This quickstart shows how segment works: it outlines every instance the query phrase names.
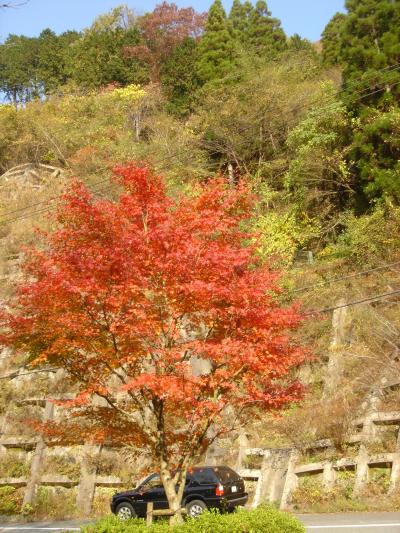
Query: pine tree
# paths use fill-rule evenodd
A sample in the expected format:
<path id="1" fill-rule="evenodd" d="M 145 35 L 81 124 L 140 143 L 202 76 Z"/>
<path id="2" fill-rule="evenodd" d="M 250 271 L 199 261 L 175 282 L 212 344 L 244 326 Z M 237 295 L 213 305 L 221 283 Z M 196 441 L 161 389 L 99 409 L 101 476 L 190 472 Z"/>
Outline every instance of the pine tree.
<path id="1" fill-rule="evenodd" d="M 400 2 L 391 0 L 346 0 L 346 6 L 348 13 L 343 25 L 340 54 L 344 65 L 344 85 L 350 97 L 350 102 L 354 93 L 354 83 L 359 90 L 361 84 L 366 93 L 374 93 L 357 102 L 357 107 L 368 105 L 389 105 L 400 99 L 400 71 L 390 67 L 397 65 L 400 55 Z M 355 96 L 359 100 L 359 93 Z"/>
<path id="2" fill-rule="evenodd" d="M 209 82 L 217 81 L 229 74 L 235 66 L 235 62 L 237 46 L 233 34 L 232 27 L 226 16 L 221 0 L 215 0 L 210 9 L 203 37 L 199 45 L 197 67 L 197 71 L 199 78 L 203 84 Z"/>
<path id="3" fill-rule="evenodd" d="M 126 47 L 138 44 L 140 37 L 136 28 L 130 28 L 126 30 L 122 28 L 113 29 L 89 30 L 71 47 L 69 58 L 69 70 L 71 77 L 78 85 L 89 88 L 94 88 L 113 83 L 124 85 L 130 83 L 141 83 L 147 80 L 147 71 L 139 60 L 125 56 L 124 51 Z"/>
<path id="4" fill-rule="evenodd" d="M 312 43 L 308 39 L 304 38 L 303 38 L 298 34 L 296 33 L 290 37 L 287 42 L 288 49 L 291 51 L 306 51 L 315 52 Z"/>
<path id="5" fill-rule="evenodd" d="M 250 1 L 247 0 L 242 4 L 240 0 L 233 0 L 232 7 L 229 16 L 229 20 L 231 24 L 235 34 L 235 36 L 241 44 L 245 44 L 247 42 L 249 30 L 250 18 L 254 8 L 253 7 Z"/>
<path id="6" fill-rule="evenodd" d="M 67 71 L 66 60 L 68 53 L 68 48 L 79 36 L 78 32 L 70 31 L 66 32 L 58 37 L 51 29 L 45 29 L 40 34 L 38 40 L 38 74 L 42 87 L 42 91 L 46 94 L 63 85 L 67 80 L 68 76 Z"/>
<path id="7" fill-rule="evenodd" d="M 38 77 L 37 75 L 38 39 L 19 35 L 10 34 L 2 45 L 0 45 L 0 89 L 5 95 L 7 99 L 15 105 L 19 103 L 25 103 L 39 94 Z"/>
<path id="8" fill-rule="evenodd" d="M 346 15 L 342 13 L 336 13 L 329 22 L 323 31 L 321 40 L 323 48 L 322 49 L 322 56 L 324 64 L 328 66 L 337 65 L 341 63 L 341 57 L 340 52 L 341 48 L 342 34 L 344 23 L 346 19 Z"/>
<path id="9" fill-rule="evenodd" d="M 163 64 L 161 72 L 161 81 L 169 101 L 168 108 L 171 112 L 184 115 L 190 111 L 193 96 L 199 85 L 199 81 L 197 76 L 195 67 L 197 54 L 197 43 L 195 39 L 191 38 L 186 38 L 181 44 L 177 46 L 167 61 Z"/>
<path id="10" fill-rule="evenodd" d="M 347 11 L 339 35 L 339 46 L 335 44 L 335 38 L 330 38 L 329 44 L 343 66 L 343 97 L 358 119 L 349 153 L 356 176 L 357 201 L 360 209 L 368 206 L 368 200 L 386 196 L 400 200 L 400 189 L 398 185 L 400 152 L 398 140 L 399 116 L 395 104 L 400 101 L 400 72 L 398 68 L 398 62 L 400 55 L 400 2 L 391 0 L 346 0 Z M 330 30 L 338 24 L 337 20 L 330 23 Z"/>
<path id="11" fill-rule="evenodd" d="M 257 55 L 268 58 L 273 57 L 278 53 L 286 48 L 286 37 L 279 20 L 272 17 L 265 0 L 258 0 L 251 14 L 249 24 L 249 34 L 248 39 L 251 47 Z"/>

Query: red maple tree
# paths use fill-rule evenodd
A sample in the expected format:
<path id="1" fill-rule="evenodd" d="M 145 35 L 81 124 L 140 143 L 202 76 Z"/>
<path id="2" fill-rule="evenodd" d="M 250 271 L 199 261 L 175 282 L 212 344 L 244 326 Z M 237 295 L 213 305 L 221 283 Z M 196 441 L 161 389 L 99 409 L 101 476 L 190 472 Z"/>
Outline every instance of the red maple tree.
<path id="1" fill-rule="evenodd" d="M 133 165 L 116 168 L 116 178 L 124 190 L 117 202 L 94 198 L 84 185 L 76 181 L 64 196 L 57 213 L 58 228 L 43 235 L 43 244 L 30 251 L 24 265 L 26 276 L 9 305 L 12 311 L 2 316 L 6 327 L 3 343 L 25 353 L 35 365 L 51 364 L 64 369 L 79 388 L 74 399 L 64 405 L 73 416 L 71 423 L 60 428 L 71 435 L 74 428 L 83 440 L 131 445 L 151 456 L 160 474 L 170 506 L 178 517 L 187 469 L 215 438 L 225 435 L 237 424 L 259 412 L 276 410 L 298 399 L 302 392 L 301 386 L 293 377 L 293 370 L 306 358 L 306 352 L 291 341 L 288 332 L 299 324 L 300 316 L 294 307 L 283 308 L 278 302 L 277 276 L 258 260 L 249 235 L 243 229 L 252 212 L 253 198 L 244 184 L 230 190 L 219 178 L 198 187 L 192 197 L 169 198 L 162 179 L 146 168 Z"/>
<path id="2" fill-rule="evenodd" d="M 197 13 L 192 7 L 184 8 L 180 8 L 174 3 L 169 3 L 165 1 L 156 6 L 153 12 L 146 14 L 138 20 L 138 23 L 144 43 L 136 46 L 125 47 L 124 52 L 127 57 L 135 57 L 144 61 L 150 65 L 152 81 L 159 81 L 160 66 L 171 56 L 174 49 L 186 38 L 191 37 L 197 39 L 202 33 L 205 24 L 207 13 Z"/>

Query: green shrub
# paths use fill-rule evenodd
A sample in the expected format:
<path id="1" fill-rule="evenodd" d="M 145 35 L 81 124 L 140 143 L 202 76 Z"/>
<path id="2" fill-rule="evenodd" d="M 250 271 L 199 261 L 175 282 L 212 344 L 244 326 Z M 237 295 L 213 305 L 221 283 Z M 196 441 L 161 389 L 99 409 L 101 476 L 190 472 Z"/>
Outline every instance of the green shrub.
<path id="1" fill-rule="evenodd" d="M 94 524 L 84 527 L 81 531 L 85 533 L 197 533 L 231 533 L 235 532 L 246 533 L 305 533 L 305 527 L 294 517 L 268 506 L 261 506 L 251 511 L 245 510 L 239 510 L 230 514 L 221 514 L 217 512 L 206 512 L 197 519 L 188 519 L 182 524 L 171 528 L 165 521 L 156 522 L 153 526 L 147 528 L 144 520 L 140 519 L 131 520 L 124 522 L 113 516 L 107 517 Z"/>
<path id="2" fill-rule="evenodd" d="M 56 456 L 54 455 L 46 458 L 45 463 L 43 469 L 43 474 L 54 475 L 65 475 L 70 479 L 75 481 L 79 480 L 81 468 L 80 465 L 72 455 L 65 456 L 61 455 Z"/>
<path id="3" fill-rule="evenodd" d="M 0 488 L 0 515 L 11 515 L 16 514 L 19 512 L 22 502 L 22 496 L 20 491 L 14 487 L 10 486 L 4 486 Z"/>
<path id="4" fill-rule="evenodd" d="M 344 230 L 335 244 L 328 246 L 321 252 L 320 257 L 337 257 L 365 267 L 370 266 L 375 266 L 381 262 L 385 263 L 396 260 L 400 243 L 400 208 L 387 202 L 378 204 L 372 212 L 358 217 L 349 212 L 342 214 L 340 220 Z"/>
<path id="5" fill-rule="evenodd" d="M 74 517 L 76 514 L 76 488 L 71 488 L 57 487 L 39 486 L 37 493 L 35 503 L 33 507 L 33 513 L 32 518 L 37 519 L 51 519 L 56 520 L 70 518 Z"/>
<path id="6" fill-rule="evenodd" d="M 24 477 L 28 475 L 30 470 L 30 466 L 29 462 L 25 461 L 20 458 L 18 454 L 12 452 L 8 452 L 8 453 L 2 456 L 0 464 L 0 478 L 15 478 Z"/>

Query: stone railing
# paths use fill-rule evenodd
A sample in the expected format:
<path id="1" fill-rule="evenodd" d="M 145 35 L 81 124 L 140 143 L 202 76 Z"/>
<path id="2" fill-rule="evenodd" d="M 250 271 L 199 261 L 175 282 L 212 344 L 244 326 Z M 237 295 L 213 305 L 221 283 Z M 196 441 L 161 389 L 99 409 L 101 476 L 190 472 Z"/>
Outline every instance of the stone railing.
<path id="1" fill-rule="evenodd" d="M 308 476 L 320 476 L 322 485 L 328 489 L 335 485 L 341 471 L 354 471 L 354 483 L 353 490 L 354 494 L 361 492 L 366 483 L 368 483 L 372 469 L 377 468 L 383 468 L 388 470 L 389 485 L 388 494 L 400 486 L 400 435 L 393 450 L 382 453 L 368 453 L 368 443 L 374 442 L 380 426 L 395 426 L 397 432 L 400 425 L 400 412 L 375 412 L 355 421 L 355 426 L 360 429 L 359 433 L 352 436 L 348 439 L 348 444 L 354 445 L 358 443 L 359 449 L 355 457 L 344 457 L 334 460 L 328 459 L 305 464 L 301 462 L 302 454 L 296 449 L 276 449 L 242 448 L 239 454 L 241 464 L 237 465 L 239 472 L 245 480 L 256 481 L 256 487 L 252 505 L 256 506 L 262 501 L 279 502 L 282 509 L 290 508 L 291 496 L 299 485 L 300 478 Z M 328 440 L 316 442 L 309 446 L 308 451 L 324 450 L 333 449 L 333 443 Z M 245 457 L 262 457 L 260 467 L 249 469 L 244 467 Z"/>

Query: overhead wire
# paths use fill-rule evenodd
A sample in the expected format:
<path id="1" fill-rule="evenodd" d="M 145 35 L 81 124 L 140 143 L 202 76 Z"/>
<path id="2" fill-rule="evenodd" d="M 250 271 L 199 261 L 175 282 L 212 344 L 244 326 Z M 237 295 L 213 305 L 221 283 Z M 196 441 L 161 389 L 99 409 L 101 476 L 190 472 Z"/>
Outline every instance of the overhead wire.
<path id="1" fill-rule="evenodd" d="M 28 214 L 19 216 L 12 218 L 1 218 L 8 215 L 28 210 L 39 205 L 47 204 L 56 200 L 57 200 L 57 197 L 52 197 L 48 199 L 4 213 L 0 216 L 0 222 L 7 223 L 26 218 L 49 211 L 57 206 L 52 206 L 28 213 Z M 387 90 L 387 87 L 382 87 L 369 93 L 365 94 L 364 93 L 367 87 L 360 91 L 354 91 L 361 96 L 353 101 L 357 101 L 369 96 L 376 94 L 385 90 Z M 400 62 L 383 68 L 378 71 L 392 71 L 400 69 Z M 330 107 L 338 105 L 335 101 L 324 107 L 322 106 L 316 109 L 322 112 L 326 112 Z M 172 155 L 158 161 L 157 164 L 164 162 L 164 161 L 177 159 L 177 155 Z M 106 178 L 96 182 L 89 187 L 88 188 L 94 187 L 109 180 Z M 310 103 L 308 102 L 301 106 L 297 107 L 296 111 L 306 107 L 310 107 Z M 390 85 L 390 87 L 397 86 L 400 82 L 400 80 Z M 244 128 L 243 131 L 251 130 L 252 126 Z M 327 97 L 326 101 L 331 101 L 331 97 Z M 220 151 L 214 151 L 215 155 Z"/>
<path id="2" fill-rule="evenodd" d="M 56 372 L 60 369 L 55 367 L 53 368 L 49 368 L 34 370 L 26 372 L 20 372 L 16 371 L 6 375 L 2 376 L 0 376 L 0 380 L 5 379 L 13 379 L 18 377 L 32 374 L 36 373 L 51 372 Z"/>
<path id="3" fill-rule="evenodd" d="M 385 293 L 369 297 L 366 297 L 362 299 L 352 301 L 342 304 L 317 310 L 309 311 L 303 314 L 306 316 L 312 316 L 318 314 L 322 314 L 330 312 L 335 310 L 352 306 L 357 305 L 363 303 L 374 301 L 378 301 L 383 298 L 389 297 L 400 293 L 400 289 L 399 289 Z"/>
<path id="4" fill-rule="evenodd" d="M 314 284 L 301 287 L 293 290 L 292 292 L 296 293 L 305 291 L 322 286 L 327 285 L 345 280 L 350 279 L 375 272 L 388 269 L 398 265 L 400 265 L 400 261 L 396 261 L 398 262 L 391 263 L 374 268 L 362 271 L 357 272 L 344 276 L 318 282 Z"/>

